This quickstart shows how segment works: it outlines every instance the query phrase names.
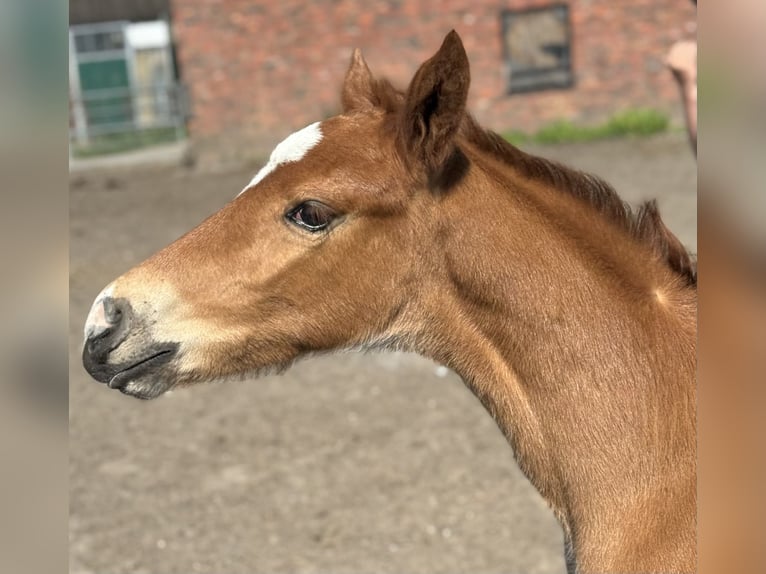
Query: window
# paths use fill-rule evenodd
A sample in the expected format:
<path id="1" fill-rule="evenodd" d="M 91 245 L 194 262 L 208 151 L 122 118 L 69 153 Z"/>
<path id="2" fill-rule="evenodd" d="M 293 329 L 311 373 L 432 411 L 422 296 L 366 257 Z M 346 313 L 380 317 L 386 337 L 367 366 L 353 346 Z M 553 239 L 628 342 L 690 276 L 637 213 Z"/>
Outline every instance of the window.
<path id="1" fill-rule="evenodd" d="M 75 40 L 76 48 L 78 53 L 88 53 L 112 51 L 122 51 L 124 48 L 124 37 L 122 31 L 110 31 L 108 32 L 102 32 L 80 33 L 75 36 Z"/>
<path id="2" fill-rule="evenodd" d="M 571 38 L 569 16 L 569 7 L 565 5 L 553 5 L 545 7 L 514 11 L 504 11 L 502 15 L 504 56 L 508 73 L 508 93 L 519 93 L 554 88 L 566 88 L 573 84 L 573 76 L 571 67 L 570 46 Z"/>

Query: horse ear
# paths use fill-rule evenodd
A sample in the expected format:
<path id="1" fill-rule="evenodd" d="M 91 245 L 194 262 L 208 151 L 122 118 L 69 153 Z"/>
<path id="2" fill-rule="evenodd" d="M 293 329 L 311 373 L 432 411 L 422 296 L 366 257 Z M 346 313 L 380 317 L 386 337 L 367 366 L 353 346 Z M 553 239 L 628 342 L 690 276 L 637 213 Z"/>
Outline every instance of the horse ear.
<path id="1" fill-rule="evenodd" d="M 371 108 L 375 106 L 375 97 L 373 88 L 374 80 L 367 64 L 363 57 L 360 49 L 356 48 L 353 53 L 350 65 L 346 74 L 342 92 L 342 104 L 344 113 L 367 109 Z"/>
<path id="2" fill-rule="evenodd" d="M 453 29 L 446 37 L 438 52 L 423 64 L 416 73 L 406 93 L 404 106 L 400 120 L 400 140 L 405 154 L 414 155 L 426 168 L 430 174 L 435 173 L 451 155 L 454 149 L 453 140 L 464 117 L 470 80 L 469 62 L 461 39 Z"/>

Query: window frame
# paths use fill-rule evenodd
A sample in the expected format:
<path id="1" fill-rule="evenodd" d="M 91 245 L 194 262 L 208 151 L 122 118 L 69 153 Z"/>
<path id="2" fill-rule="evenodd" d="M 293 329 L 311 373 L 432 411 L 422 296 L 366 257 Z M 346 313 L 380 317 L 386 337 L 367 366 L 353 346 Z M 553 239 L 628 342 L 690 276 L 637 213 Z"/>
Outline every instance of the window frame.
<path id="1" fill-rule="evenodd" d="M 540 6 L 536 6 L 517 9 L 502 9 L 501 14 L 501 37 L 503 61 L 505 72 L 505 91 L 507 95 L 512 95 L 554 90 L 571 89 L 575 84 L 573 65 L 573 37 L 570 4 L 559 2 Z M 548 12 L 554 10 L 562 10 L 564 14 L 565 30 L 565 42 L 568 49 L 568 57 L 565 65 L 548 68 L 540 68 L 521 71 L 521 77 L 528 78 L 540 77 L 539 81 L 514 87 L 514 72 L 512 68 L 512 57 L 508 46 L 507 37 L 512 20 L 516 17 L 543 12 Z M 546 78 L 546 75 L 551 75 L 563 71 L 567 77 L 564 81 Z M 518 70 L 515 77 L 518 77 Z"/>

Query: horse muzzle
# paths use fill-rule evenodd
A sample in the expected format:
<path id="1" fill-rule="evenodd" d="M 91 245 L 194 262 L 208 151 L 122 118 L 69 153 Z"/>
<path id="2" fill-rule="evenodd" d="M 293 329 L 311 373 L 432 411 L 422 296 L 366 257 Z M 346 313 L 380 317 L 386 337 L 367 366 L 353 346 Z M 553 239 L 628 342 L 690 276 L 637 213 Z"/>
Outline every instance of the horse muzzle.
<path id="1" fill-rule="evenodd" d="M 126 394 L 143 399 L 155 398 L 168 390 L 173 384 L 172 362 L 178 351 L 178 343 L 153 341 L 150 326 L 135 313 L 128 300 L 113 297 L 108 288 L 95 301 L 88 316 L 85 328 L 85 340 L 82 354 L 84 367 L 94 379 Z"/>

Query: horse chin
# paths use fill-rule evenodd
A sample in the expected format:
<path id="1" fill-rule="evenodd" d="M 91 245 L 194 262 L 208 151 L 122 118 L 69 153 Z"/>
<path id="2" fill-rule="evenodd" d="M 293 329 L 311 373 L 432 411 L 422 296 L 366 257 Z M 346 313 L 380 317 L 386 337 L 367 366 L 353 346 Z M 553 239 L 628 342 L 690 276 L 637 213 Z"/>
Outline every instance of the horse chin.
<path id="1" fill-rule="evenodd" d="M 159 379 L 152 377 L 143 377 L 139 379 L 128 381 L 120 386 L 114 387 L 122 393 L 131 397 L 143 400 L 152 400 L 164 394 L 174 387 L 173 383 L 166 379 Z"/>
<path id="2" fill-rule="evenodd" d="M 118 390 L 124 394 L 136 398 L 146 400 L 157 398 L 175 386 L 178 380 L 178 373 L 175 365 L 178 359 L 177 352 L 177 345 L 154 346 L 151 356 L 130 368 L 115 374 L 108 384 L 110 388 Z"/>
<path id="3" fill-rule="evenodd" d="M 83 350 L 84 364 L 88 372 L 97 380 L 126 395 L 145 400 L 156 398 L 168 391 L 174 386 L 178 378 L 177 370 L 178 350 L 179 345 L 175 343 L 154 343 L 139 346 L 134 343 L 127 342 L 118 346 L 109 353 L 96 354 L 87 348 Z"/>

